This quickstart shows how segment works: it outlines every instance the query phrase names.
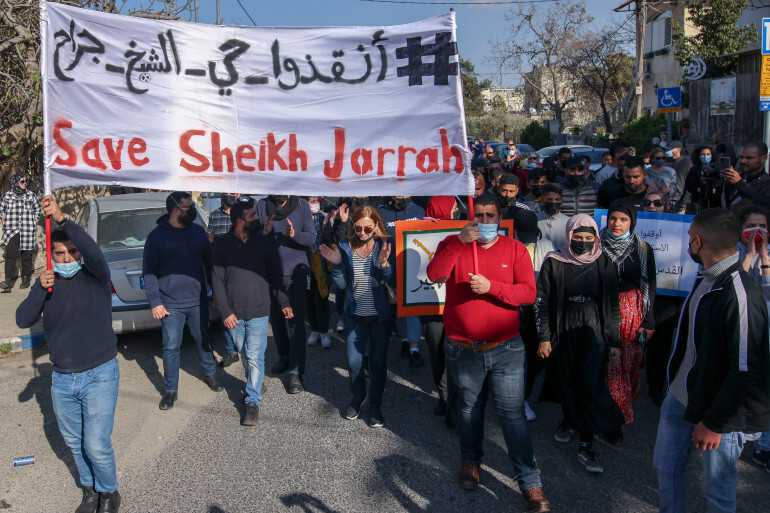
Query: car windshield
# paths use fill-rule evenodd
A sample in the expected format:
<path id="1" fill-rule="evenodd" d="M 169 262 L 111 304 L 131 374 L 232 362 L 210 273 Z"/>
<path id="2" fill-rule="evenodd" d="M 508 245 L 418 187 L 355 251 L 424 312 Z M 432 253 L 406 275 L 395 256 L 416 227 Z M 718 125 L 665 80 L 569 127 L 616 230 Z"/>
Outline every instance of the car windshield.
<path id="1" fill-rule="evenodd" d="M 165 206 L 156 208 L 151 208 L 110 212 L 99 214 L 97 232 L 98 244 L 102 250 L 134 248 L 142 248 L 148 235 L 157 225 L 158 218 L 167 213 Z"/>

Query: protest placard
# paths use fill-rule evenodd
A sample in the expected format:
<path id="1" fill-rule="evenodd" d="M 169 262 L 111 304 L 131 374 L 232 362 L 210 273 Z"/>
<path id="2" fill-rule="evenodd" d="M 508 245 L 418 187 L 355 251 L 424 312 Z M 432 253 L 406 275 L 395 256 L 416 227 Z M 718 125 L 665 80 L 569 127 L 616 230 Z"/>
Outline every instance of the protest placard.
<path id="1" fill-rule="evenodd" d="M 399 316 L 428 315 L 442 315 L 446 290 L 443 284 L 430 282 L 427 275 L 427 267 L 433 257 L 440 242 L 450 235 L 457 235 L 468 221 L 439 221 L 422 220 L 418 221 L 398 221 L 395 228 L 397 283 L 397 291 L 398 299 L 397 308 Z M 511 236 L 513 232 L 513 220 L 503 220 L 500 225 L 499 234 L 505 236 Z"/>
<path id="2" fill-rule="evenodd" d="M 657 270 L 656 277 L 657 283 L 656 294 L 669 295 L 685 297 L 689 294 L 696 278 L 699 267 L 688 255 L 689 228 L 694 216 L 664 213 L 646 212 L 638 212 L 635 230 L 639 235 L 641 239 L 650 244 L 654 251 L 655 261 Z M 598 208 L 595 212 L 595 220 L 600 228 L 606 226 L 607 220 L 607 210 Z"/>
<path id="3" fill-rule="evenodd" d="M 288 193 L 304 195 L 418 195 L 429 189 L 446 194 L 474 194 L 466 136 L 454 13 L 397 26 L 296 28 L 223 26 L 115 15 L 41 1 L 41 72 L 43 84 L 44 163 L 47 182 L 52 188 L 98 183 L 164 189 L 253 193 Z"/>

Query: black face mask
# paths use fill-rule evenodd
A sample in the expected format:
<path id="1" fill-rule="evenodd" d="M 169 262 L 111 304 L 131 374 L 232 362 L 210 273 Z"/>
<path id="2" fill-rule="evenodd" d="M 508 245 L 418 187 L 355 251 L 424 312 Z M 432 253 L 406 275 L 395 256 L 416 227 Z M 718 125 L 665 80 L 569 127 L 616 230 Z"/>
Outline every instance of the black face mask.
<path id="1" fill-rule="evenodd" d="M 543 208 L 544 212 L 548 215 L 551 216 L 555 215 L 559 213 L 562 202 L 548 201 L 544 203 Z"/>
<path id="2" fill-rule="evenodd" d="M 644 186 L 644 184 L 643 183 L 636 186 L 634 186 L 626 185 L 626 189 L 631 192 L 633 193 L 637 193 L 641 191 Z"/>
<path id="3" fill-rule="evenodd" d="M 578 255 L 582 255 L 588 253 L 594 249 L 595 243 L 594 241 L 584 241 L 570 240 L 570 248 L 573 254 Z"/>
<path id="4" fill-rule="evenodd" d="M 236 196 L 226 195 L 222 195 L 221 198 L 222 207 L 230 209 L 236 202 L 238 200 L 234 197 Z"/>
<path id="5" fill-rule="evenodd" d="M 405 198 L 394 198 L 392 203 L 395 209 L 401 211 L 405 210 L 411 203 L 412 200 L 410 196 Z"/>
<path id="6" fill-rule="evenodd" d="M 197 210 L 193 204 L 185 214 L 179 217 L 179 221 L 186 226 L 190 226 L 194 222 L 197 217 Z"/>
<path id="7" fill-rule="evenodd" d="M 586 184 L 587 179 L 585 175 L 567 175 L 567 185 L 571 187 L 581 187 Z"/>
<path id="8" fill-rule="evenodd" d="M 566 166 L 568 159 L 564 159 L 560 160 L 561 169 L 566 169 Z"/>
<path id="9" fill-rule="evenodd" d="M 702 265 L 703 264 L 701 256 L 699 255 L 700 251 L 700 249 L 698 253 L 692 253 L 691 245 L 691 241 L 689 244 L 688 242 L 688 253 L 692 260 L 696 263 L 700 265 Z"/>
<path id="10" fill-rule="evenodd" d="M 514 197 L 506 197 L 500 196 L 499 200 L 502 206 L 505 207 L 509 207 L 514 203 L 515 199 Z"/>
<path id="11" fill-rule="evenodd" d="M 530 190 L 533 196 L 536 197 L 540 197 L 542 194 L 542 186 L 538 184 L 536 185 L 532 185 L 530 186 Z"/>
<path id="12" fill-rule="evenodd" d="M 289 196 L 287 195 L 271 195 L 271 197 L 276 204 L 281 203 L 288 201 Z"/>
<path id="13" fill-rule="evenodd" d="M 459 210 L 455 210 L 452 214 L 452 219 L 454 220 L 458 220 L 460 219 L 462 214 Z"/>

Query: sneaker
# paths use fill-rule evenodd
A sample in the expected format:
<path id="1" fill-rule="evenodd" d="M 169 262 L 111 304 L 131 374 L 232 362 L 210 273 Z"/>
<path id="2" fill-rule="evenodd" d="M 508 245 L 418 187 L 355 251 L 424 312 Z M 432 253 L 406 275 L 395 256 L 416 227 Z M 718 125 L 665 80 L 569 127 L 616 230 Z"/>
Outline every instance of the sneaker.
<path id="1" fill-rule="evenodd" d="M 579 448 L 578 458 L 579 462 L 583 465 L 588 472 L 595 473 L 603 473 L 603 466 L 598 460 L 598 454 L 592 450 L 584 448 Z"/>
<path id="2" fill-rule="evenodd" d="M 162 398 L 159 404 L 159 410 L 168 410 L 173 408 L 174 404 L 177 399 L 177 392 L 171 393 L 166 393 Z"/>
<path id="3" fill-rule="evenodd" d="M 12 285 L 10 284 L 6 281 L 2 281 L 1 283 L 0 281 L 0 293 L 10 293 L 12 289 Z"/>
<path id="4" fill-rule="evenodd" d="M 307 345 L 312 346 L 313 346 L 317 345 L 320 339 L 320 333 L 316 331 L 312 331 L 308 339 L 307 340 Z"/>
<path id="5" fill-rule="evenodd" d="M 297 394 L 303 392 L 304 390 L 302 379 L 299 374 L 291 373 L 289 376 L 289 380 L 287 388 L 287 392 L 290 394 Z"/>
<path id="6" fill-rule="evenodd" d="M 30 281 L 31 283 L 30 277 L 22 277 L 20 287 L 20 289 L 25 289 L 30 287 Z"/>
<path id="7" fill-rule="evenodd" d="M 225 355 L 219 363 L 219 367 L 222 368 L 227 367 L 240 360 L 239 353 L 229 353 Z"/>
<path id="8" fill-rule="evenodd" d="M 338 332 L 343 332 L 345 328 L 345 325 L 343 319 L 339 319 L 336 324 L 335 330 Z"/>
<path id="9" fill-rule="evenodd" d="M 770 473 L 770 450 L 760 450 L 754 449 L 752 460 L 759 465 L 764 467 Z"/>
<path id="10" fill-rule="evenodd" d="M 327 349 L 331 347 L 332 343 L 329 333 L 324 333 L 320 335 L 321 343 L 322 348 L 323 348 Z"/>
<path id="11" fill-rule="evenodd" d="M 409 356 L 409 368 L 418 368 L 424 366 L 425 362 L 419 351 L 411 352 Z"/>
<path id="12" fill-rule="evenodd" d="M 384 423 L 384 418 L 379 408 L 370 408 L 370 413 L 369 426 L 372 428 L 378 428 L 383 427 Z"/>
<path id="13" fill-rule="evenodd" d="M 536 414 L 529 405 L 527 401 L 525 401 L 525 409 L 526 417 L 528 421 L 533 421 L 537 419 L 537 415 Z"/>
<path id="14" fill-rule="evenodd" d="M 403 340 L 401 347 L 401 358 L 404 359 L 408 359 L 410 356 L 410 346 L 408 342 L 404 341 Z"/>
<path id="15" fill-rule="evenodd" d="M 554 433 L 554 438 L 557 442 L 564 443 L 570 443 L 572 435 L 574 431 L 569 428 L 563 420 L 558 423 L 556 431 Z"/>
<path id="16" fill-rule="evenodd" d="M 247 426 L 253 426 L 257 424 L 259 411 L 259 406 L 253 403 L 247 403 L 242 425 Z"/>
<path id="17" fill-rule="evenodd" d="M 355 402 L 351 401 L 346 410 L 345 414 L 345 418 L 350 420 L 354 420 L 358 418 L 360 413 L 360 404 L 356 404 Z"/>

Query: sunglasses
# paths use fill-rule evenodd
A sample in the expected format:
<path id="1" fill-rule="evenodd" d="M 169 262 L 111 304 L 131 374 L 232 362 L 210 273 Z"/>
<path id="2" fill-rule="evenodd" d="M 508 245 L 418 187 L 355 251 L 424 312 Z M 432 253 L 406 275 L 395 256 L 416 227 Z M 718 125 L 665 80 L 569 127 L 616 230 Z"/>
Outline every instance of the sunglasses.
<path id="1" fill-rule="evenodd" d="M 362 231 L 365 235 L 369 235 L 374 231 L 374 227 L 370 226 L 361 226 L 355 225 L 354 227 L 355 233 L 362 233 Z"/>
<path id="2" fill-rule="evenodd" d="M 25 180 L 20 180 L 18 183 L 21 185 L 22 184 L 26 185 L 27 183 L 27 181 Z"/>
<path id="3" fill-rule="evenodd" d="M 536 161 L 540 159 L 537 157 L 529 157 L 528 160 L 532 161 Z"/>
<path id="4" fill-rule="evenodd" d="M 643 200 L 642 205 L 646 207 L 652 206 L 659 207 L 663 206 L 664 204 L 663 200 L 659 199 L 655 200 Z"/>

